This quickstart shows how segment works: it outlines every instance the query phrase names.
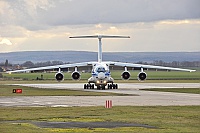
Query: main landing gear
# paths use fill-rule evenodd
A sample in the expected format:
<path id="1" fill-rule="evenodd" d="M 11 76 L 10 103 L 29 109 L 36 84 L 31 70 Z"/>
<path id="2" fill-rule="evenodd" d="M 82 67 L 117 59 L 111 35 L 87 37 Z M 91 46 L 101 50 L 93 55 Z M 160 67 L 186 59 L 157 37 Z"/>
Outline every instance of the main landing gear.
<path id="1" fill-rule="evenodd" d="M 94 84 L 84 84 L 84 89 L 94 89 Z"/>
<path id="2" fill-rule="evenodd" d="M 110 89 L 118 89 L 118 84 L 107 84 L 109 90 Z M 94 84 L 84 84 L 84 89 L 94 89 Z M 105 86 L 103 85 L 98 85 L 97 88 L 97 90 L 101 90 L 99 89 L 105 90 Z"/>
<path id="3" fill-rule="evenodd" d="M 118 89 L 118 84 L 108 84 L 108 89 Z"/>

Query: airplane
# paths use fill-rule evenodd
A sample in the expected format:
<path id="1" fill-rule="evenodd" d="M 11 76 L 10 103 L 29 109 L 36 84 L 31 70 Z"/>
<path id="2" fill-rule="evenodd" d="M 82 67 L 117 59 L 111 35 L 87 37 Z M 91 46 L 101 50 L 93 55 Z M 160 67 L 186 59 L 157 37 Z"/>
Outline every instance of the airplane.
<path id="1" fill-rule="evenodd" d="M 88 83 L 84 84 L 83 87 L 85 89 L 94 89 L 96 85 L 98 91 L 99 90 L 101 89 L 105 91 L 106 85 L 108 89 L 118 89 L 118 84 L 114 83 L 114 79 L 111 77 L 111 73 L 109 67 L 112 66 L 117 66 L 124 67 L 124 71 L 122 72 L 121 77 L 124 80 L 129 80 L 131 76 L 131 75 L 127 68 L 140 68 L 141 71 L 138 73 L 137 77 L 139 81 L 143 81 L 147 79 L 147 75 L 144 71 L 144 69 L 160 69 L 169 70 L 182 71 L 193 72 L 197 70 L 177 68 L 160 66 L 148 65 L 129 63 L 118 62 L 110 61 L 102 61 L 102 39 L 105 38 L 130 38 L 129 36 L 125 36 L 105 35 L 93 35 L 89 36 L 76 36 L 68 37 L 72 39 L 75 38 L 97 38 L 98 40 L 98 61 L 84 62 L 68 64 L 59 65 L 42 67 L 19 70 L 9 71 L 6 73 L 25 72 L 35 71 L 39 70 L 58 69 L 58 71 L 55 75 L 56 80 L 60 82 L 64 80 L 64 75 L 61 70 L 63 68 L 69 68 L 74 67 L 74 71 L 72 72 L 71 76 L 73 80 L 80 80 L 81 76 L 81 75 L 78 70 L 78 67 L 87 66 L 92 66 L 92 69 L 91 76 L 88 80 Z"/>

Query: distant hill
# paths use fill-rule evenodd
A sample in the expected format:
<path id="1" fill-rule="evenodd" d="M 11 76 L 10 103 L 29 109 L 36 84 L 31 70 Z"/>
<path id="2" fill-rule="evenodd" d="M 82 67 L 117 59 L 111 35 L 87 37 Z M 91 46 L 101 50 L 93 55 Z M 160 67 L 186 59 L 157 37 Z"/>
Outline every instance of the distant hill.
<path id="1" fill-rule="evenodd" d="M 93 61 L 97 61 L 97 52 L 77 51 L 25 51 L 23 52 L 18 52 L 0 53 L 0 62 L 4 62 L 7 58 L 10 63 L 19 64 L 23 63 L 26 61 L 31 61 L 35 63 L 38 62 L 52 61 L 73 62 Z M 162 60 L 166 62 L 179 61 L 200 61 L 200 52 L 104 52 L 103 55 L 103 60 L 106 61 L 114 61 L 133 62 L 137 62 L 141 61 L 146 62 L 152 62 L 156 60 Z"/>

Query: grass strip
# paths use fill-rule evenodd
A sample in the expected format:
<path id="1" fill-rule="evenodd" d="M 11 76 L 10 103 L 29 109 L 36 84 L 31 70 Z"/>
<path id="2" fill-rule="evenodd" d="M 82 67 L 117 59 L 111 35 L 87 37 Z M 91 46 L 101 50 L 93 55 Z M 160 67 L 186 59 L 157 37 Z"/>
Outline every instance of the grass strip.
<path id="1" fill-rule="evenodd" d="M 115 132 L 119 133 L 124 132 L 161 132 L 159 133 L 168 132 L 200 132 L 200 106 L 147 106 L 143 107 L 139 106 L 115 106 L 110 109 L 106 109 L 103 107 L 72 107 L 66 108 L 60 107 L 56 108 L 48 107 L 0 107 L 0 132 L 37 132 L 97 132 Z M 132 123 L 145 124 L 157 127 L 156 129 L 151 129 L 138 127 L 112 128 L 107 129 L 105 128 L 99 129 L 101 128 L 96 128 L 92 129 L 88 127 L 89 128 L 75 128 L 71 129 L 51 128 L 39 128 L 28 123 L 19 123 L 5 122 L 8 121 L 18 121 L 23 121 L 82 121 L 88 121 L 92 120 L 92 121 L 119 122 L 127 122 Z"/>
<path id="2" fill-rule="evenodd" d="M 168 92 L 185 93 L 200 94 L 200 88 L 155 88 L 151 89 L 142 89 L 140 90 L 153 91 Z"/>

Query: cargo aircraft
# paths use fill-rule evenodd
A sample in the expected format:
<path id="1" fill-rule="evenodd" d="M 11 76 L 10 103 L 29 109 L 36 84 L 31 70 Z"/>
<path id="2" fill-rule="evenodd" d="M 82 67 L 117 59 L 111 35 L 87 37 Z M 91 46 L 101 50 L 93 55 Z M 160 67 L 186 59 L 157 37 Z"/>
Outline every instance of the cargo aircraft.
<path id="1" fill-rule="evenodd" d="M 88 83 L 84 84 L 83 87 L 85 89 L 94 89 L 96 85 L 98 90 L 100 89 L 104 90 L 107 86 L 108 89 L 118 89 L 118 84 L 114 84 L 114 80 L 111 76 L 111 73 L 109 69 L 110 66 L 119 66 L 124 67 L 124 71 L 122 72 L 121 77 L 124 81 L 130 79 L 131 75 L 127 68 L 138 68 L 141 70 L 138 74 L 137 77 L 139 81 L 143 81 L 146 80 L 147 76 L 146 72 L 144 72 L 144 69 L 163 69 L 167 70 L 184 71 L 192 72 L 197 70 L 195 70 L 178 68 L 168 67 L 158 66 L 148 65 L 138 64 L 128 63 L 109 61 L 102 61 L 102 39 L 105 38 L 131 38 L 128 36 L 121 36 L 101 35 L 94 35 L 90 36 L 80 36 L 68 37 L 71 38 L 97 38 L 98 40 L 98 61 L 76 63 L 60 65 L 42 67 L 26 69 L 21 70 L 9 71 L 6 73 L 25 72 L 29 72 L 41 70 L 56 69 L 58 69 L 58 71 L 55 75 L 56 81 L 60 81 L 64 80 L 64 75 L 61 70 L 64 68 L 69 68 L 74 67 L 74 70 L 71 75 L 73 80 L 78 80 L 82 77 L 78 70 L 78 67 L 87 66 L 92 66 L 92 71 L 91 76 L 88 80 Z"/>

